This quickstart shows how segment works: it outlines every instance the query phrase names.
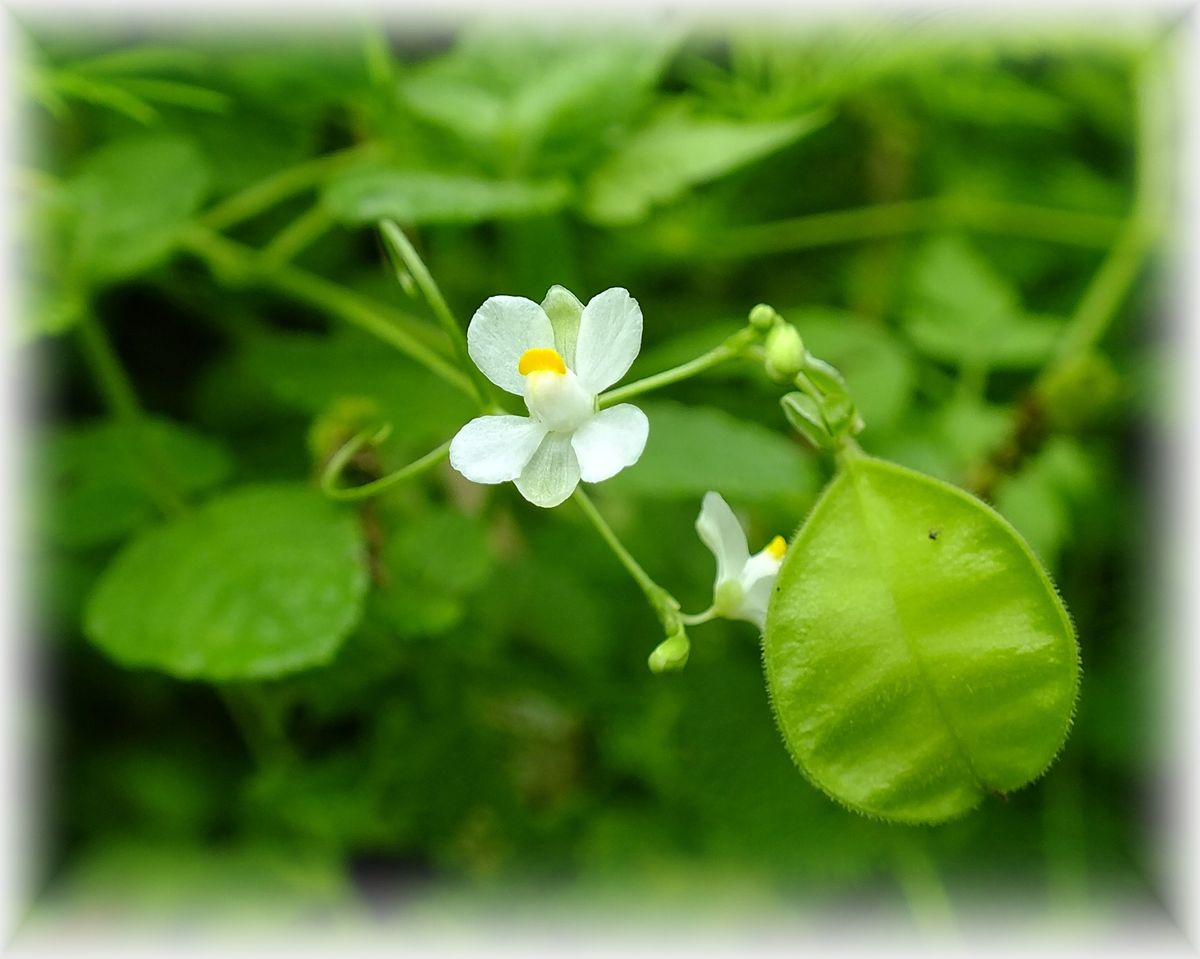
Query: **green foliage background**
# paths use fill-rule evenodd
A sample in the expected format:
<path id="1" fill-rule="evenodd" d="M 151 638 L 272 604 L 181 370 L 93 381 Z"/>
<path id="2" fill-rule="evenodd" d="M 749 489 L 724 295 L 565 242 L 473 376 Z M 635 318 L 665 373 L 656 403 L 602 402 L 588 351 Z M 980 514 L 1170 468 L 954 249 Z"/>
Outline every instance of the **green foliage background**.
<path id="1" fill-rule="evenodd" d="M 1144 277 L 1161 190 L 1145 74 L 1161 61 L 1154 23 L 1104 34 L 1072 27 L 979 30 L 911 20 L 731 28 L 564 31 L 474 23 L 438 36 L 404 28 L 250 35 L 179 27 L 153 36 L 31 23 L 24 71 L 31 134 L 22 164 L 26 348 L 42 373 L 36 467 L 39 631 L 54 666 L 52 836 L 46 871 L 65 900 L 193 910 L 198 899 L 270 901 L 303 913 L 431 888 L 677 897 L 733 889 L 758 902 L 853 903 L 863 894 L 903 895 L 917 914 L 976 890 L 1018 889 L 1036 911 L 1087 903 L 1153 881 L 1146 806 L 1155 760 L 1156 623 L 1145 602 L 1147 508 L 1142 485 L 1158 370 L 1155 286 Z M 506 487 L 477 488 L 445 468 L 360 506 L 332 506 L 315 489 L 320 465 L 363 422 L 392 422 L 390 440 L 355 460 L 354 480 L 385 474 L 447 439 L 474 410 L 452 378 L 412 361 L 415 352 L 450 370 L 450 347 L 424 305 L 397 282 L 374 227 L 382 216 L 402 224 L 461 319 L 496 292 L 539 298 L 556 282 L 583 298 L 624 285 L 642 302 L 647 332 L 632 378 L 681 362 L 721 341 L 763 300 L 798 326 L 810 350 L 844 370 L 866 421 L 865 450 L 986 493 L 1051 569 L 1079 629 L 1084 683 L 1067 750 L 1040 782 L 940 828 L 884 826 L 835 806 L 798 775 L 772 723 L 754 629 L 741 623 L 698 626 L 685 672 L 652 677 L 644 662 L 661 635 L 651 610 L 572 505 L 541 512 Z M 737 361 L 644 402 L 652 431 L 644 459 L 595 493 L 597 504 L 650 572 L 694 610 L 707 605 L 713 562 L 691 531 L 703 491 L 717 488 L 748 521 L 752 548 L 798 527 L 830 469 L 789 430 L 761 367 Z"/>

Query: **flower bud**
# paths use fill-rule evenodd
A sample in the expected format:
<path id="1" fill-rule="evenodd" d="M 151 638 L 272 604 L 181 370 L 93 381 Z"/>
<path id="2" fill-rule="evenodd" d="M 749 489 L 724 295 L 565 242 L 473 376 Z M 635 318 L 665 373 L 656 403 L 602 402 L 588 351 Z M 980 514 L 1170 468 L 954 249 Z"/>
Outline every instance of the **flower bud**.
<path id="1" fill-rule="evenodd" d="M 774 308 L 766 304 L 761 303 L 752 308 L 749 314 L 749 322 L 757 331 L 766 332 L 779 323 L 783 323 L 782 318 Z"/>
<path id="2" fill-rule="evenodd" d="M 784 382 L 792 380 L 805 366 L 805 349 L 801 336 L 793 325 L 786 323 L 780 323 L 771 330 L 767 337 L 765 347 L 766 354 L 765 365 L 768 375 L 777 381 Z"/>
<path id="3" fill-rule="evenodd" d="M 648 663 L 650 670 L 657 674 L 681 670 L 687 663 L 690 652 L 690 643 L 685 631 L 681 628 L 655 648 L 649 656 Z"/>

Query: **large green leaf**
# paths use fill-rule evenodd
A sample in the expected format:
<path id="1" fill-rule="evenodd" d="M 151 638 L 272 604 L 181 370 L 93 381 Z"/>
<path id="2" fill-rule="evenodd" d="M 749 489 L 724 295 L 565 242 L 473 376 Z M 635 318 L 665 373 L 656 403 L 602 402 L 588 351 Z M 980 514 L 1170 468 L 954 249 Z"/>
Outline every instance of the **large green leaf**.
<path id="1" fill-rule="evenodd" d="M 342 222 L 353 224 L 371 223 L 384 218 L 393 218 L 403 223 L 472 223 L 490 220 L 538 216 L 562 207 L 570 193 L 563 181 L 534 182 L 530 181 L 486 179 L 477 176 L 426 171 L 372 168 L 352 170 L 332 180 L 324 192 L 323 201 L 332 214 Z"/>
<path id="2" fill-rule="evenodd" d="M 754 423 L 740 420 L 722 411 L 660 401 L 643 405 L 650 422 L 649 441 L 639 462 L 610 481 L 610 489 L 635 495 L 697 498 L 709 490 L 719 490 L 728 497 L 747 501 L 806 495 L 816 490 L 816 463 L 796 444 L 781 434 Z"/>
<path id="3" fill-rule="evenodd" d="M 1072 624 L 1046 573 L 1012 527 L 988 506 L 950 485 L 883 461 L 858 456 L 847 461 L 811 513 L 786 556 L 768 614 L 764 644 L 765 668 L 776 714 L 790 752 L 806 775 L 832 797 L 865 814 L 909 822 L 938 822 L 967 812 L 991 792 L 1005 793 L 1029 782 L 1045 771 L 1066 738 L 1078 687 L 1078 653 Z"/>
<path id="4" fill-rule="evenodd" d="M 636 133 L 594 170 L 586 185 L 583 207 L 588 218 L 603 224 L 631 224 L 644 218 L 654 205 L 671 201 L 691 187 L 714 180 L 779 149 L 821 125 L 828 116 L 820 111 L 781 121 L 753 122 L 697 117 L 678 110 L 665 112 Z"/>
<path id="5" fill-rule="evenodd" d="M 58 430 L 49 436 L 43 451 L 50 488 L 46 514 L 47 532 L 56 542 L 72 547 L 90 547 L 115 540 L 159 515 L 151 484 L 159 480 L 172 489 L 191 494 L 217 485 L 226 479 L 232 466 L 226 450 L 206 436 L 166 420 L 147 418 L 136 425 L 110 420 Z"/>
<path id="6" fill-rule="evenodd" d="M 85 614 L 85 632 L 98 647 L 125 666 L 154 668 L 179 677 L 221 681 L 272 677 L 330 661 L 360 616 L 367 580 L 362 535 L 354 516 L 306 487 L 286 485 L 247 488 L 211 502 L 194 514 L 136 537 L 117 557 L 92 592 Z"/>

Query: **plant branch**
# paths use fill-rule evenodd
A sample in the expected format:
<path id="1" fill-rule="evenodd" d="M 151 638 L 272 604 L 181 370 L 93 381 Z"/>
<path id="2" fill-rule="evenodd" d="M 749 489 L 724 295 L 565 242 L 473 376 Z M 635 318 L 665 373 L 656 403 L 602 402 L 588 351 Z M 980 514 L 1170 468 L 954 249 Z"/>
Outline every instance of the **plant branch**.
<path id="1" fill-rule="evenodd" d="M 688 362 L 604 393 L 598 399 L 598 407 L 602 409 L 625 401 L 639 395 L 688 379 L 724 362 L 742 355 L 757 336 L 757 331 L 749 327 L 735 333 L 714 349 Z"/>
<path id="2" fill-rule="evenodd" d="M 279 291 L 353 325 L 389 344 L 474 399 L 474 390 L 471 380 L 448 360 L 443 352 L 432 345 L 431 333 L 438 335 L 418 320 L 390 307 L 292 265 L 272 263 L 256 250 L 226 238 L 199 225 L 192 225 L 181 238 L 182 247 L 206 262 L 218 278 L 231 283 L 255 282 Z"/>
<path id="3" fill-rule="evenodd" d="M 437 465 L 448 457 L 450 445 L 449 440 L 411 463 L 383 477 L 356 487 L 338 487 L 337 481 L 350 461 L 365 444 L 380 439 L 380 430 L 371 429 L 362 431 L 341 447 L 329 460 L 322 472 L 319 486 L 326 496 L 339 501 L 356 501 L 376 496 L 397 485 L 420 475 Z"/>

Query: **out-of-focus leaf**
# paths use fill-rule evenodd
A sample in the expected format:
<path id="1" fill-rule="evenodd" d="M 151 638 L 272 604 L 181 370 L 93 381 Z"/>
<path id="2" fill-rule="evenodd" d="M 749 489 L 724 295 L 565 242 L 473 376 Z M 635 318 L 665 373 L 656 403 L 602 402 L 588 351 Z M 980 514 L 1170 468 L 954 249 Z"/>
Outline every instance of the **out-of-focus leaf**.
<path id="1" fill-rule="evenodd" d="M 996 368 L 1019 369 L 1033 368 L 1045 362 L 1052 353 L 1061 332 L 1062 320 L 1025 314 L 1015 290 L 962 240 L 948 236 L 929 241 L 919 254 L 913 266 L 910 295 L 905 315 L 906 331 L 918 348 L 935 359 L 983 370 Z"/>
<path id="2" fill-rule="evenodd" d="M 484 527 L 479 520 L 454 510 L 428 508 L 421 514 L 406 520 L 390 533 L 384 545 L 381 557 L 387 578 L 378 591 L 375 604 L 398 632 L 405 636 L 434 635 L 444 632 L 461 620 L 467 595 L 480 587 L 492 571 L 492 559 Z"/>
<path id="3" fill-rule="evenodd" d="M 114 920 L 162 923 L 169 929 L 222 922 L 232 919 L 300 922 L 328 916 L 331 909 L 349 907 L 350 899 L 342 868 L 325 854 L 257 842 L 206 846 L 108 837 L 83 850 L 63 879 L 50 891 L 46 906 L 51 916 L 56 909 L 71 917 L 86 914 L 113 916 Z"/>
<path id="4" fill-rule="evenodd" d="M 198 432 L 163 419 L 146 418 L 132 429 L 126 422 L 110 420 L 58 430 L 50 435 L 42 452 L 49 482 L 46 522 L 48 534 L 57 542 L 76 549 L 113 541 L 159 516 L 150 484 L 157 481 L 185 493 L 196 493 L 218 485 L 228 477 L 232 463 L 223 447 Z"/>
<path id="5" fill-rule="evenodd" d="M 455 134 L 490 168 L 500 171 L 564 170 L 593 162 L 597 149 L 641 111 L 675 41 L 664 31 L 583 36 L 479 24 L 465 31 L 452 51 L 402 82 L 399 93 L 407 106 L 425 120 Z"/>
<path id="6" fill-rule="evenodd" d="M 279 400 L 315 416 L 330 410 L 339 399 L 362 396 L 378 403 L 381 419 L 398 427 L 396 437 L 412 444 L 443 441 L 476 412 L 468 400 L 453 387 L 368 337 L 354 331 L 339 330 L 328 336 L 290 333 L 250 338 L 241 359 L 249 372 Z"/>
<path id="7" fill-rule="evenodd" d="M 246 488 L 215 500 L 190 515 L 137 536 L 118 555 L 95 588 L 86 608 L 85 629 L 92 642 L 125 666 L 154 668 L 178 677 L 222 681 L 274 677 L 330 661 L 359 618 L 367 582 L 361 532 L 354 517 L 309 488 L 283 485 Z"/>
<path id="8" fill-rule="evenodd" d="M 817 481 L 816 464 L 795 442 L 759 424 L 740 420 L 719 410 L 660 401 L 643 405 L 651 424 L 647 448 L 638 463 L 611 480 L 607 487 L 626 494 L 665 497 L 700 497 L 708 490 L 718 490 L 729 499 L 756 500 L 803 497 L 815 491 Z"/>
<path id="9" fill-rule="evenodd" d="M 643 219 L 655 205 L 674 200 L 688 188 L 714 180 L 786 146 L 824 123 L 829 116 L 820 110 L 789 120 L 762 122 L 743 122 L 701 117 L 676 109 L 664 112 L 634 134 L 592 173 L 585 187 L 583 210 L 592 221 L 608 225 L 629 224 Z"/>
<path id="10" fill-rule="evenodd" d="M 170 135 L 155 135 L 117 140 L 91 154 L 70 184 L 70 190 L 78 212 L 78 224 L 70 256 L 84 264 L 83 271 L 96 283 L 117 281 L 151 268 L 167 257 L 180 233 L 203 199 L 209 182 L 209 173 L 202 155 L 187 139 Z"/>
<path id="11" fill-rule="evenodd" d="M 323 193 L 323 203 L 338 220 L 356 225 L 391 217 L 403 223 L 471 223 L 500 219 L 530 217 L 556 211 L 568 200 L 569 190 L 563 181 L 538 182 L 489 180 L 474 176 L 423 171 L 375 169 L 347 171 L 332 180 Z"/>

